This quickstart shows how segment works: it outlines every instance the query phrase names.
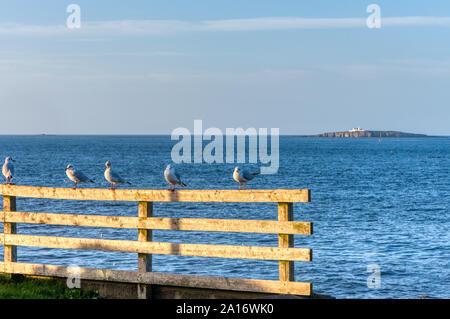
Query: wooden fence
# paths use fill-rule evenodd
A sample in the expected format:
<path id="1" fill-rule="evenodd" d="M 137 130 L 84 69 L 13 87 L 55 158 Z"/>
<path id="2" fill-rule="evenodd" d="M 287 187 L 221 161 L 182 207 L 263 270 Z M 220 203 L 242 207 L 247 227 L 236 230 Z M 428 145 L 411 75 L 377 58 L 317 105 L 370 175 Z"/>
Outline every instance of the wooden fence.
<path id="1" fill-rule="evenodd" d="M 149 298 L 151 294 L 151 285 L 158 285 L 281 294 L 311 295 L 312 283 L 296 282 L 294 278 L 294 261 L 312 261 L 312 250 L 307 248 L 294 248 L 293 234 L 312 235 L 312 223 L 293 221 L 293 202 L 310 202 L 310 190 L 304 190 L 179 190 L 172 192 L 164 190 L 130 189 L 111 190 L 105 189 L 80 189 L 0 185 L 0 193 L 3 197 L 3 210 L 0 214 L 0 219 L 4 224 L 4 231 L 0 235 L 0 245 L 4 244 L 4 261 L 0 263 L 0 272 L 15 274 L 55 277 L 69 277 L 71 273 L 69 267 L 62 266 L 22 263 L 17 262 L 17 246 L 125 252 L 138 254 L 138 270 L 134 271 L 80 268 L 80 279 L 89 280 L 137 284 L 139 298 Z M 279 260 L 279 280 L 262 280 L 174 274 L 152 272 L 152 254 L 271 260 Z M 167 218 L 153 217 L 153 202 L 278 202 L 278 220 L 199 219 L 195 218 Z M 79 200 L 114 201 L 137 201 L 138 217 L 128 217 L 50 213 L 23 212 L 16 209 L 16 197 Z M 256 247 L 244 246 L 156 242 L 152 241 L 152 229 L 168 230 L 223 232 L 269 233 L 278 234 L 278 247 Z M 17 223 L 138 229 L 138 241 L 40 236 L 17 234 Z"/>

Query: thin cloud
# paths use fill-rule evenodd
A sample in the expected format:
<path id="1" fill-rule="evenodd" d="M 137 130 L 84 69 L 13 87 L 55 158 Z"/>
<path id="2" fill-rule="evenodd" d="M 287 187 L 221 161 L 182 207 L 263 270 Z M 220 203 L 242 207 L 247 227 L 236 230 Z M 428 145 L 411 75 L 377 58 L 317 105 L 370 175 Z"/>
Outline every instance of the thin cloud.
<path id="1" fill-rule="evenodd" d="M 333 29 L 356 28 L 366 28 L 366 18 L 313 18 L 291 17 L 262 17 L 262 18 L 207 20 L 199 22 L 189 22 L 177 20 L 119 20 L 109 21 L 81 22 L 81 29 L 70 29 L 63 25 L 29 25 L 13 23 L 0 23 L 0 35 L 7 36 L 64 36 L 68 35 L 95 36 L 118 36 L 122 35 L 145 36 L 161 36 L 189 32 L 225 32 L 248 31 L 292 30 L 311 29 Z M 450 27 L 450 17 L 408 16 L 410 17 L 381 17 L 381 27 Z"/>
<path id="2" fill-rule="evenodd" d="M 428 26 L 433 27 L 450 27 L 450 17 L 438 17 L 416 16 L 409 16 L 407 17 L 389 17 L 381 19 L 382 26 L 396 27 L 399 26 L 412 27 L 416 26 L 420 27 L 424 27 Z"/>
<path id="3" fill-rule="evenodd" d="M 204 21 L 199 27 L 199 31 L 254 31 L 277 30 L 306 29 L 317 29 L 340 28 L 355 28 L 365 26 L 365 19 L 359 18 L 337 18 L 333 19 L 313 18 L 267 17 L 265 18 L 241 19 L 215 20 L 216 21 Z"/>

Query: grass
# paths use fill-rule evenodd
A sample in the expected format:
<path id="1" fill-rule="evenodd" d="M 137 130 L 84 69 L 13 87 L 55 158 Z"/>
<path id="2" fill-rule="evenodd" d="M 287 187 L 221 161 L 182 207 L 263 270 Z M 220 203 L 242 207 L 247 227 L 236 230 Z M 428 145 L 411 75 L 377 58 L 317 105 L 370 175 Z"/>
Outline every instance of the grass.
<path id="1" fill-rule="evenodd" d="M 73 289 L 68 288 L 63 282 L 53 279 L 45 279 L 25 278 L 22 276 L 13 276 L 12 278 L 0 275 L 0 299 L 98 299 L 100 295 L 95 291 L 87 291 L 80 289 L 73 288 Z"/>

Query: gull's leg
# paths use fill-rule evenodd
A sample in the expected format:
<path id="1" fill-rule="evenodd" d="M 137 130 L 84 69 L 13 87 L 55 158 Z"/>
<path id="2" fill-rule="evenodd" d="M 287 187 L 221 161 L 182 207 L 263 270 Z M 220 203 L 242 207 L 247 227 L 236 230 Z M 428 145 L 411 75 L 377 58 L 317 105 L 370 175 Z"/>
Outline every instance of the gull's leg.
<path id="1" fill-rule="evenodd" d="M 239 190 L 241 190 L 241 182 L 239 182 Z"/>
<path id="2" fill-rule="evenodd" d="M 244 190 L 246 190 L 246 182 L 244 182 Z"/>
<path id="3" fill-rule="evenodd" d="M 77 189 L 77 182 L 75 182 L 73 189 L 73 190 Z"/>

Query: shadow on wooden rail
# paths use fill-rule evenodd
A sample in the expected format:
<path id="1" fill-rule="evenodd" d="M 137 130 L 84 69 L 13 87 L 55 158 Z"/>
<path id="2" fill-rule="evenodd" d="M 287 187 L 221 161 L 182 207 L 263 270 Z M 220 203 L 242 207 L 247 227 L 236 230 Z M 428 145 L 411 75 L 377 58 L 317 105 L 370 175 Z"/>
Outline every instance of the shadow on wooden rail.
<path id="1" fill-rule="evenodd" d="M 0 219 L 4 224 L 4 230 L 0 237 L 0 244 L 4 244 L 4 261 L 0 263 L 0 271 L 6 273 L 66 278 L 72 275 L 69 267 L 23 263 L 17 262 L 17 246 L 124 252 L 138 253 L 138 271 L 79 268 L 80 279 L 108 282 L 133 283 L 138 285 L 137 294 L 139 298 L 151 298 L 151 285 L 155 285 L 264 293 L 307 295 L 312 295 L 312 283 L 296 282 L 294 276 L 294 261 L 312 261 L 312 250 L 307 248 L 295 248 L 293 235 L 312 235 L 312 223 L 293 221 L 293 202 L 310 202 L 310 191 L 281 189 L 271 190 L 179 190 L 171 193 L 167 190 L 131 189 L 110 190 L 106 189 L 78 189 L 0 185 L 0 193 L 3 197 L 3 209 L 0 213 Z M 279 280 L 262 280 L 160 273 L 152 272 L 152 254 L 266 260 L 279 260 Z M 202 219 L 196 218 L 169 218 L 153 217 L 153 202 L 170 202 L 278 202 L 278 220 Z M 16 211 L 16 197 L 79 200 L 115 201 L 138 201 L 138 217 L 133 217 L 65 214 L 67 213 L 45 213 Z M 219 232 L 273 233 L 278 235 L 278 247 L 241 246 L 202 244 L 153 242 L 152 237 L 152 229 Z M 126 228 L 138 230 L 138 241 L 27 235 L 17 233 L 17 227 L 19 223 L 88 227 Z"/>

